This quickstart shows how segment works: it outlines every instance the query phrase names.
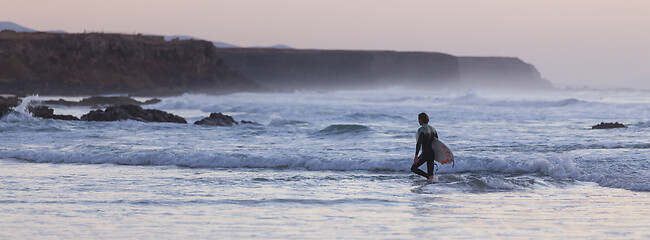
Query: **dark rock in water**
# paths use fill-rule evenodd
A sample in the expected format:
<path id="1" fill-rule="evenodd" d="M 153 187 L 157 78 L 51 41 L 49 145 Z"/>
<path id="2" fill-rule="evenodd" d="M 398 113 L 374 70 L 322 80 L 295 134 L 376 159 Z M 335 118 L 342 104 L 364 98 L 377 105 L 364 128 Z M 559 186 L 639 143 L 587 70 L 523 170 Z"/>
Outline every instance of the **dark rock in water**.
<path id="1" fill-rule="evenodd" d="M 14 107 L 19 105 L 20 104 L 22 100 L 20 98 L 14 97 L 6 97 L 0 96 L 0 106 Z"/>
<path id="2" fill-rule="evenodd" d="M 0 104 L 0 119 L 6 115 L 12 112 L 14 112 L 13 107 L 13 106 L 8 105 L 4 104 Z"/>
<path id="3" fill-rule="evenodd" d="M 147 100 L 140 105 L 147 105 L 161 103 L 159 102 L 163 101 L 157 98 L 155 98 Z"/>
<path id="4" fill-rule="evenodd" d="M 609 123 L 602 122 L 596 125 L 592 126 L 592 129 L 603 129 L 620 128 L 628 128 L 624 124 L 616 122 L 614 123 L 609 122 Z"/>
<path id="5" fill-rule="evenodd" d="M 211 113 L 209 117 L 196 122 L 193 124 L 200 125 L 223 126 L 230 126 L 238 124 L 231 116 L 225 115 L 221 113 Z"/>
<path id="6" fill-rule="evenodd" d="M 63 99 L 47 101 L 44 101 L 45 104 L 55 105 L 74 106 L 86 106 L 97 107 L 111 105 L 119 106 L 120 105 L 140 105 L 155 104 L 160 102 L 162 100 L 155 98 L 142 102 L 138 101 L 130 97 L 110 97 L 94 96 L 89 98 L 86 98 L 78 102 L 71 101 L 67 101 Z"/>
<path id="7" fill-rule="evenodd" d="M 54 114 L 54 110 L 45 106 L 30 106 L 29 105 L 28 110 L 34 117 L 38 117 L 46 119 L 72 120 L 76 121 L 80 120 L 76 117 L 71 115 L 58 115 Z"/>
<path id="8" fill-rule="evenodd" d="M 109 107 L 104 110 L 94 110 L 80 117 L 82 121 L 109 121 L 132 120 L 147 122 L 164 122 L 183 123 L 187 123 L 185 119 L 179 116 L 168 113 L 163 111 L 150 109 L 143 109 L 142 107 L 135 105 L 122 105 L 116 106 Z"/>
<path id="9" fill-rule="evenodd" d="M 240 121 L 241 124 L 245 124 L 252 125 L 261 126 L 263 125 L 257 122 L 251 121 L 244 120 Z"/>
<path id="10" fill-rule="evenodd" d="M 10 113 L 14 112 L 16 112 L 12 109 L 19 105 L 22 101 L 20 98 L 13 96 L 4 97 L 6 96 L 0 96 L 0 118 L 1 118 Z"/>

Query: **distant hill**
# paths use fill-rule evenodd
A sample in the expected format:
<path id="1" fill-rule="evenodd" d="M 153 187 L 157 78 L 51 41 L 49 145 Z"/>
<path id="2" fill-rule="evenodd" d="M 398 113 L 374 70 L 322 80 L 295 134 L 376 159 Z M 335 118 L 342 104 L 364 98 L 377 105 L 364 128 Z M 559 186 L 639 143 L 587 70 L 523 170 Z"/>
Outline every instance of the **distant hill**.
<path id="1" fill-rule="evenodd" d="M 35 32 L 35 30 L 22 26 L 12 22 L 6 21 L 2 22 L 0 22 L 0 31 L 6 30 L 10 30 L 18 32 Z"/>
<path id="2" fill-rule="evenodd" d="M 204 40 L 195 37 L 182 35 L 172 35 L 168 36 L 164 36 L 164 38 L 166 41 L 170 41 L 175 39 L 180 40 Z M 212 42 L 215 47 L 222 48 L 237 48 L 240 47 L 232 44 L 221 42 L 216 41 L 212 41 Z"/>
<path id="3" fill-rule="evenodd" d="M 9 21 L 0 22 L 0 31 L 7 30 L 18 32 L 36 32 L 40 30 L 31 29 L 17 24 Z M 165 41 L 170 41 L 175 39 L 182 40 L 198 40 L 204 41 L 206 40 L 190 36 L 180 35 L 170 35 L 168 36 L 164 36 Z M 228 43 L 216 41 L 211 41 L 215 47 L 220 48 L 240 48 L 240 46 Z M 287 45 L 281 44 L 277 44 L 277 45 L 257 47 L 251 47 L 254 48 L 265 48 L 286 49 L 293 49 Z M 49 30 L 44 32 L 53 33 L 57 33 L 62 34 L 68 32 L 61 30 Z"/>
<path id="4" fill-rule="evenodd" d="M 63 34 L 67 33 L 66 31 L 60 30 L 49 30 L 45 32 L 50 33 L 54 33 Z"/>
<path id="5" fill-rule="evenodd" d="M 277 45 L 267 46 L 263 46 L 249 47 L 252 48 L 262 48 L 279 49 L 293 49 L 292 47 L 282 44 L 275 44 Z"/>
<path id="6" fill-rule="evenodd" d="M 17 24 L 12 22 L 6 21 L 4 22 L 0 22 L 0 31 L 9 30 L 17 32 L 37 32 L 37 30 L 31 29 Z M 44 32 L 53 33 L 58 33 L 62 34 L 63 33 L 67 33 L 66 31 L 60 30 L 48 30 Z"/>
<path id="7" fill-rule="evenodd" d="M 206 40 L 190 36 L 182 35 L 171 35 L 167 36 L 163 36 L 166 41 L 170 41 L 175 39 L 180 40 L 200 40 L 204 41 Z M 213 41 L 212 40 L 213 45 L 218 48 L 241 48 L 243 47 L 239 46 L 232 44 L 223 42 Z M 282 49 L 292 49 L 292 47 L 282 44 L 275 44 L 277 45 L 267 46 L 263 46 L 247 47 L 250 48 L 261 48 Z"/>
<path id="8" fill-rule="evenodd" d="M 271 48 L 286 49 L 292 49 L 292 47 L 282 44 L 279 44 L 271 46 Z"/>

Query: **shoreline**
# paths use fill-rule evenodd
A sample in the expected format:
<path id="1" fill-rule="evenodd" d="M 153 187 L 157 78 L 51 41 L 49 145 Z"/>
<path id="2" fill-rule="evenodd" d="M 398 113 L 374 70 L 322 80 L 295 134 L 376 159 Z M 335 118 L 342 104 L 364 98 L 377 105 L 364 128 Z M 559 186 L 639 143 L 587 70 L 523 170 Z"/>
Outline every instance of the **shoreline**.
<path id="1" fill-rule="evenodd" d="M 533 189 L 476 193 L 445 191 L 446 183 L 431 184 L 411 178 L 411 174 L 326 171 L 231 169 L 199 169 L 163 166 L 154 167 L 113 165 L 40 164 L 0 159 L 2 178 L 10 178 L 30 188 L 22 191 L 3 189 L 0 211 L 4 216 L 0 222 L 14 231 L 1 233 L 0 238 L 20 238 L 45 234 L 51 237 L 89 236 L 142 238 L 160 236 L 177 238 L 221 236 L 225 238 L 260 237 L 285 239 L 297 236 L 323 238 L 355 238 L 387 236 L 417 237 L 434 235 L 439 238 L 517 238 L 527 236 L 537 236 L 543 238 L 647 238 L 650 234 L 648 224 L 650 193 L 601 187 L 593 183 L 580 182 L 562 187 L 538 187 Z M 298 175 L 302 177 L 302 181 L 282 181 L 275 183 L 272 179 L 285 179 Z M 9 199 L 12 194 L 29 194 L 30 198 Z M 61 176 L 68 176 L 66 186 L 57 186 Z M 370 177 L 377 175 L 387 179 L 373 182 Z M 15 169 L 28 169 L 28 174 L 21 173 Z M 414 221 L 431 224 L 410 225 Z M 312 186 L 312 191 L 305 191 L 305 186 Z M 123 173 L 118 179 L 113 175 L 119 172 Z M 218 184 L 225 180 L 233 185 Z M 127 185 L 111 183 L 132 182 Z M 93 191 L 83 194 L 77 193 L 81 191 Z"/>

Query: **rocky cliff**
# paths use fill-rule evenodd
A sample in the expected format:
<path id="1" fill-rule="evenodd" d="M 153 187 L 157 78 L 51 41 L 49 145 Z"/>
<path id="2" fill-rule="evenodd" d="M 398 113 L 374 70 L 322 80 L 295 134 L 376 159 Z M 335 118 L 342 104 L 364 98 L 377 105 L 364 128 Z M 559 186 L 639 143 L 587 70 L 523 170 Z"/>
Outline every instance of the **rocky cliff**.
<path id="1" fill-rule="evenodd" d="M 398 85 L 449 84 L 459 81 L 459 68 L 457 58 L 450 55 L 438 53 L 408 52 L 380 51 L 309 50 L 232 48 L 218 50 L 219 55 L 227 64 L 247 77 L 256 81 L 266 87 L 273 89 L 333 89 Z"/>
<path id="2" fill-rule="evenodd" d="M 548 88 L 551 84 L 542 78 L 535 67 L 516 58 L 482 57 L 458 57 L 441 53 L 423 52 L 271 49 L 257 48 L 216 48 L 211 42 L 195 40 L 175 40 L 167 41 L 161 36 L 152 36 L 96 33 L 81 34 L 33 33 L 20 33 L 3 30 L 0 34 L 0 93 L 60 95 L 82 95 L 124 93 L 135 95 L 163 95 L 189 92 L 212 93 L 224 93 L 242 91 L 312 89 L 343 89 L 391 86 L 396 85 L 446 87 L 483 87 Z"/>
<path id="3" fill-rule="evenodd" d="M 537 69 L 532 65 L 524 62 L 519 58 L 501 57 L 458 57 L 460 77 L 460 85 L 467 86 L 497 88 L 527 88 L 542 89 L 551 88 L 551 84 L 546 80 L 542 79 L 541 75 Z"/>
<path id="4" fill-rule="evenodd" d="M 551 88 L 550 83 L 543 79 L 535 67 L 516 58 L 498 57 L 458 57 L 442 53 L 426 52 L 364 51 L 318 50 L 298 50 L 230 48 L 218 50 L 219 55 L 227 64 L 247 77 L 271 89 L 334 89 L 364 87 L 377 87 L 398 85 L 424 87 L 422 86 L 461 88 L 498 88 L 543 89 Z"/>
<path id="5" fill-rule="evenodd" d="M 134 35 L 93 33 L 85 34 L 22 33 L 3 30 L 0 34 L 0 92 L 29 94 L 31 93 L 65 95 L 124 93 L 140 95 L 154 95 L 177 94 L 185 92 L 195 92 L 218 93 L 248 90 L 259 90 L 260 86 L 228 67 L 217 55 L 217 50 L 210 42 L 189 40 L 185 41 L 165 41 L 162 37 Z"/>

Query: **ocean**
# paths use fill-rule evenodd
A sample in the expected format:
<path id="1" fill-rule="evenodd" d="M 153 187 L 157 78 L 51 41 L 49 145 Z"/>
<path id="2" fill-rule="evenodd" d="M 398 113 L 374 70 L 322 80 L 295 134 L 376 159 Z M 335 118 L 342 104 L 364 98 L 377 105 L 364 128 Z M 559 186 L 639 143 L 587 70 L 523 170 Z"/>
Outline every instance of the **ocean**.
<path id="1" fill-rule="evenodd" d="M 0 239 L 86 239 L 90 238 L 227 239 L 253 238 L 292 239 L 402 239 L 427 238 L 441 239 L 478 238 L 603 238 L 650 239 L 650 91 L 616 90 L 490 91 L 484 90 L 448 90 L 426 91 L 401 88 L 379 90 L 276 93 L 241 93 L 217 96 L 193 94 L 162 98 L 162 102 L 143 107 L 162 110 L 185 117 L 191 124 L 149 123 L 133 121 L 103 122 L 66 121 L 34 118 L 22 112 L 26 103 L 16 108 L 21 113 L 5 116 L 0 122 Z M 442 141 L 454 152 L 456 164 L 439 166 L 434 183 L 410 172 L 415 150 L 415 132 L 418 127 L 417 114 L 427 112 Z M 221 112 L 234 118 L 258 123 L 224 127 L 191 125 L 213 112 Z M 54 106 L 55 113 L 82 116 L 91 108 Z M 592 130 L 591 126 L 602 122 L 622 122 L 628 128 Z M 56 96 L 32 96 L 30 100 L 60 99 Z"/>

